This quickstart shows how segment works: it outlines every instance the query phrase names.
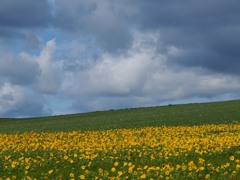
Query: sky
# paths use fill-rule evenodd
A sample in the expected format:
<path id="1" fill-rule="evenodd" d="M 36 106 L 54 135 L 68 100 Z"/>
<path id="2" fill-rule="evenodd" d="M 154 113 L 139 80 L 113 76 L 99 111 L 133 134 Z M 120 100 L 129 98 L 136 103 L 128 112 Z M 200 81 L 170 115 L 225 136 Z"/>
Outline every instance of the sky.
<path id="1" fill-rule="evenodd" d="M 48 0 L 0 0 L 0 117 L 30 117 L 54 115 L 139 107 L 157 106 L 170 104 L 193 103 L 240 99 L 240 5 L 240 0 L 210 0 L 206 1 L 198 0 L 146 0 Z"/>

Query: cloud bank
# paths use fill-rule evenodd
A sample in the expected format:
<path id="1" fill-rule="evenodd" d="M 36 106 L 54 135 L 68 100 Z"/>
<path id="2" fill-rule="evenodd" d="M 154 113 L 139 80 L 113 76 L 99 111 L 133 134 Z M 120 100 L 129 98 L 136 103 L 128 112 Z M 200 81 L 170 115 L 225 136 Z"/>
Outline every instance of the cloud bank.
<path id="1" fill-rule="evenodd" d="M 11 0 L 3 0 L 0 9 L 0 117 L 14 117 L 37 116 L 92 111 L 108 109 L 163 105 L 173 103 L 182 103 L 236 99 L 240 99 L 240 68 L 239 53 L 240 41 L 239 36 L 240 30 L 239 15 L 239 2 L 235 0 L 226 1 L 220 0 L 214 0 L 207 2 L 197 1 L 173 2 L 163 1 L 134 1 L 114 1 L 104 0 L 100 2 L 94 0 L 72 1 L 54 0 L 45 0 L 37 2 L 28 0 L 22 0 L 18 2 Z"/>

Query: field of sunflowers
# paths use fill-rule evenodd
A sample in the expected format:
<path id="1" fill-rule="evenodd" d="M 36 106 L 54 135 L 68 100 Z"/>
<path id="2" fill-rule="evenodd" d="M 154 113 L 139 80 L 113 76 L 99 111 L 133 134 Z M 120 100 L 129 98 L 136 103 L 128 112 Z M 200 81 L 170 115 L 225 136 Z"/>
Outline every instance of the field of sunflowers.
<path id="1" fill-rule="evenodd" d="M 8 180 L 21 179 L 127 179 L 213 179 L 240 179 L 240 123 L 236 123 L 215 125 L 186 126 L 165 126 L 107 130 L 92 131 L 52 132 L 40 132 L 10 133 L 0 133 L 0 179 Z"/>

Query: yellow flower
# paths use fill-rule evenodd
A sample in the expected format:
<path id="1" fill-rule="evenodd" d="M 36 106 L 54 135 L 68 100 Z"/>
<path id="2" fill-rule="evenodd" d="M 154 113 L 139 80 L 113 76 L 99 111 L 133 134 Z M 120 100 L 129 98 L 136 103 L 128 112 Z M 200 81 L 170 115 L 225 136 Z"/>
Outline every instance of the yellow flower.
<path id="1" fill-rule="evenodd" d="M 64 159 L 67 160 L 68 158 L 67 154 L 66 156 L 65 154 Z"/>
<path id="2" fill-rule="evenodd" d="M 184 166 L 183 164 L 182 169 L 184 172 L 187 168 L 187 166 L 185 165 Z"/>
<path id="3" fill-rule="evenodd" d="M 169 171 L 166 171 L 165 174 L 166 175 L 168 176 L 169 175 Z"/>
<path id="4" fill-rule="evenodd" d="M 133 169 L 134 168 L 130 167 L 128 169 L 128 173 L 132 173 Z"/>
<path id="5" fill-rule="evenodd" d="M 199 163 L 202 164 L 206 161 L 202 158 L 199 158 Z"/>
<path id="6" fill-rule="evenodd" d="M 234 159 L 234 156 L 230 156 L 230 160 L 233 161 L 234 161 L 235 157 Z"/>
<path id="7" fill-rule="evenodd" d="M 124 173 L 122 171 L 118 171 L 118 176 L 120 176 Z"/>
<path id="8" fill-rule="evenodd" d="M 68 175 L 72 178 L 75 176 L 73 175 L 75 174 L 71 173 Z"/>
<path id="9" fill-rule="evenodd" d="M 141 179 L 145 179 L 146 178 L 146 174 L 142 174 L 140 177 Z"/>
<path id="10" fill-rule="evenodd" d="M 100 167 L 98 171 L 100 172 L 98 173 L 103 173 L 103 169 L 101 168 Z"/>
<path id="11" fill-rule="evenodd" d="M 104 174 L 105 177 L 108 177 L 109 175 L 108 171 L 107 173 L 106 171 Z"/>
<path id="12" fill-rule="evenodd" d="M 192 161 L 191 160 L 188 164 L 188 166 L 193 167 L 194 166 L 194 162 Z"/>
<path id="13" fill-rule="evenodd" d="M 28 163 L 30 159 L 31 158 L 25 158 L 25 162 Z"/>
<path id="14" fill-rule="evenodd" d="M 181 167 L 178 163 L 176 166 L 176 170 L 180 169 Z"/>
<path id="15" fill-rule="evenodd" d="M 68 161 L 72 164 L 74 161 L 71 159 Z"/>
<path id="16" fill-rule="evenodd" d="M 49 170 L 48 173 L 48 174 L 52 174 L 53 172 L 53 170 Z"/>
<path id="17" fill-rule="evenodd" d="M 85 176 L 84 175 L 80 175 L 79 177 L 81 180 L 85 179 Z"/>
<path id="18" fill-rule="evenodd" d="M 120 163 L 116 162 L 115 161 L 114 166 L 118 166 L 119 164 Z"/>
<path id="19" fill-rule="evenodd" d="M 210 178 L 210 174 L 206 174 L 205 179 L 209 179 Z"/>
<path id="20" fill-rule="evenodd" d="M 110 171 L 115 172 L 116 169 L 114 167 L 110 169 L 112 170 Z"/>
<path id="21" fill-rule="evenodd" d="M 133 164 L 130 162 L 129 161 L 128 166 L 131 166 Z"/>

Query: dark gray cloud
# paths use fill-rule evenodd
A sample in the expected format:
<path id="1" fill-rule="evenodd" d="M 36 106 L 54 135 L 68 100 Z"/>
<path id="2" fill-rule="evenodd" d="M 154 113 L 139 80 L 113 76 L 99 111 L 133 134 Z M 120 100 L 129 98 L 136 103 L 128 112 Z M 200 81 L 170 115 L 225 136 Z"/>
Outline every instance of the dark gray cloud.
<path id="1" fill-rule="evenodd" d="M 43 0 L 39 1 L 35 0 L 21 0 L 17 1 L 13 0 L 1 0 L 0 3 L 1 4 L 0 9 L 0 27 L 22 28 L 31 27 L 35 27 L 44 26 L 48 24 L 50 22 L 51 18 L 51 12 L 50 5 L 47 0 Z"/>
<path id="2" fill-rule="evenodd" d="M 179 56 L 172 59 L 173 63 L 177 63 L 184 66 L 200 66 L 217 72 L 234 73 L 240 73 L 239 50 L 240 40 L 239 36 L 240 32 L 240 23 L 238 17 L 240 17 L 240 12 L 238 9 L 240 2 L 235 0 L 226 1 L 220 0 L 213 0 L 208 2 L 196 1 L 138 1 L 134 1 L 137 7 L 138 11 L 135 16 L 131 17 L 131 21 L 139 26 L 141 30 L 150 31 L 158 31 L 161 37 L 161 45 L 168 46 L 173 45 L 183 50 L 183 53 Z"/>
<path id="3" fill-rule="evenodd" d="M 123 14 L 119 14 L 117 4 L 112 3 L 107 0 L 99 1 L 88 1 L 84 0 L 82 1 L 74 0 L 68 1 L 60 0 L 56 0 L 57 9 L 54 22 L 55 26 L 59 27 L 63 30 L 70 32 L 80 32 L 86 35 L 90 35 L 94 37 L 98 45 L 104 50 L 113 52 L 117 52 L 122 50 L 126 50 L 131 45 L 132 39 L 127 20 L 122 18 Z"/>
<path id="4" fill-rule="evenodd" d="M 86 24 L 88 23 L 92 13 L 97 9 L 97 5 L 96 2 L 83 0 L 84 1 L 71 0 L 67 1 L 61 0 L 56 0 L 55 3 L 56 8 L 55 21 L 55 25 L 62 28 L 62 29 L 70 31 L 77 31 L 86 29 Z"/>
<path id="5" fill-rule="evenodd" d="M 236 27 L 232 28 L 229 28 L 220 27 L 215 29 L 210 30 L 205 33 L 200 32 L 193 34 L 189 36 L 189 38 L 187 34 L 182 34 L 178 32 L 178 35 L 182 37 L 186 37 L 187 40 L 181 40 L 181 38 L 175 38 L 176 44 L 173 39 L 171 43 L 174 44 L 183 51 L 177 56 L 169 59 L 174 64 L 178 64 L 184 66 L 197 66 L 201 67 L 206 68 L 215 72 L 219 72 L 233 74 L 240 74 L 240 61 L 238 60 L 240 56 L 239 45 L 240 47 L 240 39 L 237 35 L 240 33 L 240 29 Z"/>
<path id="6" fill-rule="evenodd" d="M 238 20 L 238 16 L 239 12 L 238 10 L 239 2 L 235 0 L 226 1 L 222 0 L 212 0 L 207 2 L 203 2 L 199 0 L 195 1 L 188 0 L 182 1 L 156 1 L 152 0 L 148 1 L 141 0 L 139 1 L 132 1 L 131 5 L 135 4 L 138 10 L 136 14 L 138 16 L 133 16 L 133 20 L 139 24 L 145 29 L 154 29 L 164 27 L 173 27 L 194 29 L 198 31 L 214 28 L 214 27 L 229 24 L 235 24 Z"/>
<path id="7" fill-rule="evenodd" d="M 51 26 L 53 17 L 51 5 L 48 0 L 43 0 L 39 1 L 35 0 L 21 0 L 17 1 L 11 0 L 0 0 L 0 43 L 4 44 L 13 50 L 14 48 L 18 49 L 23 48 L 28 51 L 31 50 L 39 50 L 41 42 L 37 35 L 38 30 L 43 30 L 43 29 Z"/>
<path id="8" fill-rule="evenodd" d="M 61 0 L 57 0 L 56 4 L 58 8 L 55 21 L 56 26 L 69 31 L 78 31 L 95 37 L 101 48 L 110 52 L 115 52 L 122 49 L 130 48 L 133 40 L 132 34 L 131 30 L 136 28 L 141 31 L 149 32 L 156 32 L 160 34 L 159 45 L 159 51 L 165 51 L 167 47 L 173 45 L 183 50 L 182 54 L 177 57 L 170 58 L 169 63 L 178 64 L 184 66 L 199 66 L 217 72 L 231 73 L 236 74 L 240 73 L 239 50 L 240 40 L 239 36 L 240 32 L 240 25 L 238 17 L 240 17 L 240 12 L 238 8 L 240 6 L 240 2 L 236 0 L 225 1 L 223 0 L 213 0 L 205 2 L 187 0 L 183 2 L 177 1 L 156 1 L 152 0 L 148 1 L 140 0 L 113 2 L 105 0 L 100 3 L 97 1 L 81 1 L 72 0 L 68 2 Z"/>

